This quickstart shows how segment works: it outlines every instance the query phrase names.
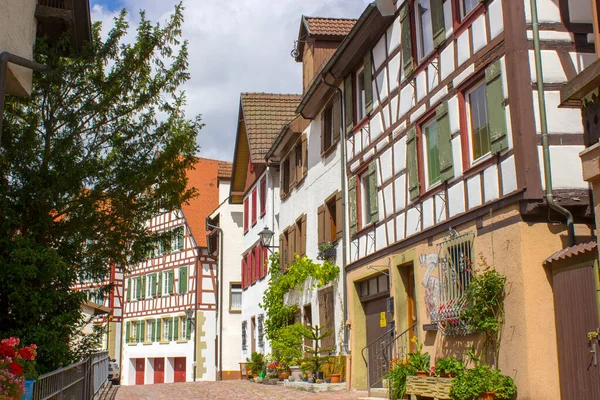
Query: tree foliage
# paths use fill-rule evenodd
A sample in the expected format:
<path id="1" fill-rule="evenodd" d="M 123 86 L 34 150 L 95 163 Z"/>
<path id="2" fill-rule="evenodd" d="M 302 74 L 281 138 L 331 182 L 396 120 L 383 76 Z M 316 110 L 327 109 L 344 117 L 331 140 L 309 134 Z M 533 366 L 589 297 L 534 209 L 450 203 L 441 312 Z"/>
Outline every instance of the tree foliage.
<path id="1" fill-rule="evenodd" d="M 187 119 L 184 111 L 186 100 L 180 86 L 188 80 L 188 43 L 181 40 L 182 8 L 180 3 L 163 26 L 150 22 L 142 11 L 133 43 L 123 43 L 130 26 L 124 9 L 104 39 L 100 35 L 101 24 L 95 23 L 93 31 L 93 43 L 75 54 L 70 48 L 67 33 L 57 45 L 51 47 L 42 39 L 36 45 L 36 61 L 51 67 L 48 72 L 35 74 L 32 95 L 27 98 L 7 97 L 0 155 L 0 270 L 0 336 L 15 335 L 39 346 L 39 364 L 44 371 L 73 361 L 78 356 L 67 344 L 77 335 L 82 318 L 80 310 L 83 294 L 69 290 L 77 280 L 99 281 L 107 275 L 111 264 L 124 268 L 142 261 L 159 240 L 168 240 L 167 233 L 160 236 L 147 231 L 145 222 L 158 213 L 177 209 L 195 193 L 187 187 L 186 170 L 192 166 L 198 149 L 195 138 L 202 127 L 201 118 Z"/>

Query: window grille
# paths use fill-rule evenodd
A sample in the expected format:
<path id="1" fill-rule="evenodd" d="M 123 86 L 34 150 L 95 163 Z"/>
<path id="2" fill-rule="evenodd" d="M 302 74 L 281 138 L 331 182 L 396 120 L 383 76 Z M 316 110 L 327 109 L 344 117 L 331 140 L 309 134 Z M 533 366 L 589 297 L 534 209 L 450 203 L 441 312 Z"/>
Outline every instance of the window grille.
<path id="1" fill-rule="evenodd" d="M 243 351 L 247 350 L 247 321 L 242 321 L 242 349 Z"/>
<path id="2" fill-rule="evenodd" d="M 258 334 L 258 345 L 260 348 L 264 348 L 264 335 L 263 326 L 264 318 L 264 314 L 260 314 L 258 317 L 258 328 L 257 326 Z"/>
<path id="3" fill-rule="evenodd" d="M 440 283 L 440 303 L 438 309 L 431 312 L 431 323 L 438 323 L 438 329 L 447 335 L 463 335 L 469 333 L 467 327 L 461 319 L 461 314 L 466 302 L 466 291 L 472 279 L 473 263 L 473 252 L 474 232 L 460 235 L 453 233 L 438 246 L 439 257 L 438 272 Z"/>

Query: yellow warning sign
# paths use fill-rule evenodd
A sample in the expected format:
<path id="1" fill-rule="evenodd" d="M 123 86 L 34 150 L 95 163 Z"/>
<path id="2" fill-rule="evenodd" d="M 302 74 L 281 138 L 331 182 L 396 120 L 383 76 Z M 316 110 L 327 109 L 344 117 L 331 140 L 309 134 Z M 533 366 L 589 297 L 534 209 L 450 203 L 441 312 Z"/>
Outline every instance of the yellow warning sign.
<path id="1" fill-rule="evenodd" d="M 380 315 L 380 326 L 381 328 L 385 328 L 387 325 L 386 316 L 386 312 L 381 312 Z"/>

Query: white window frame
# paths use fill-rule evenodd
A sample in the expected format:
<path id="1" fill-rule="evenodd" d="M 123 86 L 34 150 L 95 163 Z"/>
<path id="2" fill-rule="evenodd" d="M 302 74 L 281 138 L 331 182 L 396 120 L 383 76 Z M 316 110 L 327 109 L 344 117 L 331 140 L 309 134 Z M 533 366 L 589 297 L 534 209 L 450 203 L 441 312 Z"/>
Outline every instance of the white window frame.
<path id="1" fill-rule="evenodd" d="M 131 286 L 130 290 L 132 291 L 131 296 L 132 301 L 136 301 L 140 299 L 136 296 L 137 291 L 137 285 L 138 279 L 137 281 L 137 276 L 131 278 Z"/>
<path id="2" fill-rule="evenodd" d="M 467 126 L 468 148 L 469 157 L 470 165 L 473 166 L 485 161 L 492 157 L 491 144 L 489 152 L 476 159 L 474 158 L 473 145 L 473 131 L 471 113 L 471 107 L 469 95 L 483 85 L 485 94 L 486 87 L 485 79 L 477 83 L 464 92 L 464 96 L 465 110 Z M 489 115 L 487 115 L 487 97 L 484 97 L 486 102 L 486 114 L 488 121 L 488 127 L 489 125 Z"/>
<path id="3" fill-rule="evenodd" d="M 146 294 L 145 298 L 148 299 L 152 298 L 152 280 L 153 273 L 151 273 L 146 275 Z"/>
<path id="4" fill-rule="evenodd" d="M 360 229 L 365 227 L 371 225 L 370 199 L 369 180 L 369 176 L 368 171 L 366 171 L 360 175 L 360 185 L 361 207 L 361 218 Z"/>
<path id="5" fill-rule="evenodd" d="M 155 329 L 154 325 L 154 321 L 150 319 L 145 321 L 146 331 L 146 335 L 144 338 L 144 342 L 150 342 L 150 337 L 151 339 L 154 335 L 154 329 Z"/>
<path id="6" fill-rule="evenodd" d="M 178 331 L 179 336 L 176 340 L 187 340 L 186 334 L 187 332 L 187 318 L 184 316 L 179 316 L 179 325 L 180 323 L 179 329 L 179 333 Z"/>
<path id="7" fill-rule="evenodd" d="M 169 289 L 169 273 L 171 269 L 167 270 L 163 270 L 162 273 L 162 286 L 163 284 L 162 292 L 162 296 L 170 296 Z"/>
<path id="8" fill-rule="evenodd" d="M 366 107 L 366 86 L 367 84 L 364 80 L 365 77 L 364 72 L 364 65 L 355 73 L 355 81 L 356 85 L 355 90 L 355 98 L 354 105 L 357 112 L 357 123 L 363 120 L 367 116 Z M 360 84 L 359 85 L 360 80 L 359 78 L 362 73 L 363 79 L 364 91 L 363 90 L 364 97 L 361 97 Z M 333 128 L 333 109 L 332 111 L 332 130 Z"/>
<path id="9" fill-rule="evenodd" d="M 242 297 L 243 289 L 241 283 L 235 283 L 231 282 L 230 285 L 230 302 L 229 307 L 230 311 L 241 311 L 242 309 Z M 233 298 L 234 294 L 239 296 L 239 307 L 235 308 L 233 306 Z M 235 285 L 238 287 L 233 287 Z"/>
<path id="10" fill-rule="evenodd" d="M 138 338 L 138 334 L 139 325 L 138 321 L 131 321 L 131 337 L 134 339 L 130 342 L 135 343 L 137 343 Z"/>
<path id="11" fill-rule="evenodd" d="M 185 246 L 185 239 L 186 241 L 185 234 L 186 232 L 184 224 L 173 229 L 173 233 L 174 233 L 171 244 L 171 251 L 172 253 L 176 253 L 184 250 Z M 179 248 L 179 242 L 177 234 L 175 232 L 180 229 L 184 230 L 183 231 L 183 237 L 182 239 L 181 248 Z"/>
<path id="12" fill-rule="evenodd" d="M 162 318 L 161 322 L 162 324 L 161 336 L 163 336 L 159 339 L 164 342 L 168 342 L 169 340 L 169 322 L 170 318 Z"/>
<path id="13" fill-rule="evenodd" d="M 425 58 L 433 52 L 435 48 L 433 37 L 433 29 L 431 15 L 431 0 L 417 0 L 414 7 L 416 28 L 415 31 L 417 38 L 417 58 L 419 62 Z M 423 35 L 423 28 L 421 24 L 421 20 L 419 8 L 421 1 L 429 1 L 429 15 L 431 31 L 430 33 L 431 37 L 431 50 L 425 54 Z"/>
<path id="14" fill-rule="evenodd" d="M 432 184 L 429 180 L 429 169 L 428 157 L 427 136 L 425 132 L 426 128 L 431 125 L 435 124 L 436 128 L 436 135 L 437 133 L 437 121 L 434 117 L 421 124 L 421 130 L 423 161 L 423 168 L 426 191 L 427 190 L 434 188 L 442 183 L 442 179 Z M 439 152 L 439 134 L 438 136 L 438 154 Z"/>

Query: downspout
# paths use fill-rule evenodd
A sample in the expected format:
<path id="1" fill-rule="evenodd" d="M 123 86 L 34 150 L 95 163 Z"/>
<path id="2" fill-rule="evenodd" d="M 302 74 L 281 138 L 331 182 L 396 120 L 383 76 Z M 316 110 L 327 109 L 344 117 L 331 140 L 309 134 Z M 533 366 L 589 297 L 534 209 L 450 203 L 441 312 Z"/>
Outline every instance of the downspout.
<path id="1" fill-rule="evenodd" d="M 218 274 L 219 282 L 219 380 L 222 381 L 223 379 L 222 352 L 223 326 L 223 261 L 224 254 L 223 245 L 223 231 L 221 228 L 217 228 L 219 232 L 219 276 Z"/>
<path id="2" fill-rule="evenodd" d="M 197 318 L 198 306 L 199 297 L 198 299 L 198 283 L 199 267 L 199 263 L 201 251 L 199 246 L 197 246 L 198 255 L 196 259 L 195 284 L 195 292 L 196 290 L 194 305 L 194 334 L 193 367 L 193 381 L 196 382 L 197 361 L 196 354 L 197 350 L 198 334 Z"/>
<path id="3" fill-rule="evenodd" d="M 2 52 L 0 55 L 0 144 L 1 144 L 3 125 L 4 112 L 6 77 L 9 62 L 35 71 L 46 71 L 47 67 L 46 66 L 16 55 L 8 52 Z"/>
<path id="4" fill-rule="evenodd" d="M 338 87 L 327 82 L 323 73 L 321 76 L 321 81 L 327 86 L 337 91 L 339 96 L 340 108 L 340 137 L 341 153 L 340 172 L 342 199 L 342 225 L 343 229 L 342 244 L 342 263 L 341 267 L 342 275 L 343 301 L 344 329 L 344 350 L 346 353 L 350 353 L 348 331 L 346 324 L 348 320 L 347 297 L 346 267 L 347 261 L 347 231 L 346 226 L 347 222 L 346 209 L 346 157 L 345 153 L 346 148 L 345 135 L 345 118 L 344 95 L 342 90 Z"/>
<path id="5" fill-rule="evenodd" d="M 538 94 L 541 135 L 543 150 L 544 173 L 545 189 L 545 197 L 549 207 L 565 217 L 566 219 L 567 230 L 569 239 L 569 246 L 575 245 L 575 237 L 573 216 L 569 211 L 555 202 L 552 192 L 552 184 L 551 161 L 549 145 L 549 138 L 547 124 L 545 97 L 543 82 L 543 75 L 539 34 L 537 6 L 537 0 L 530 0 L 531 6 L 531 10 L 533 37 L 533 43 L 535 58 L 537 89 Z"/>

